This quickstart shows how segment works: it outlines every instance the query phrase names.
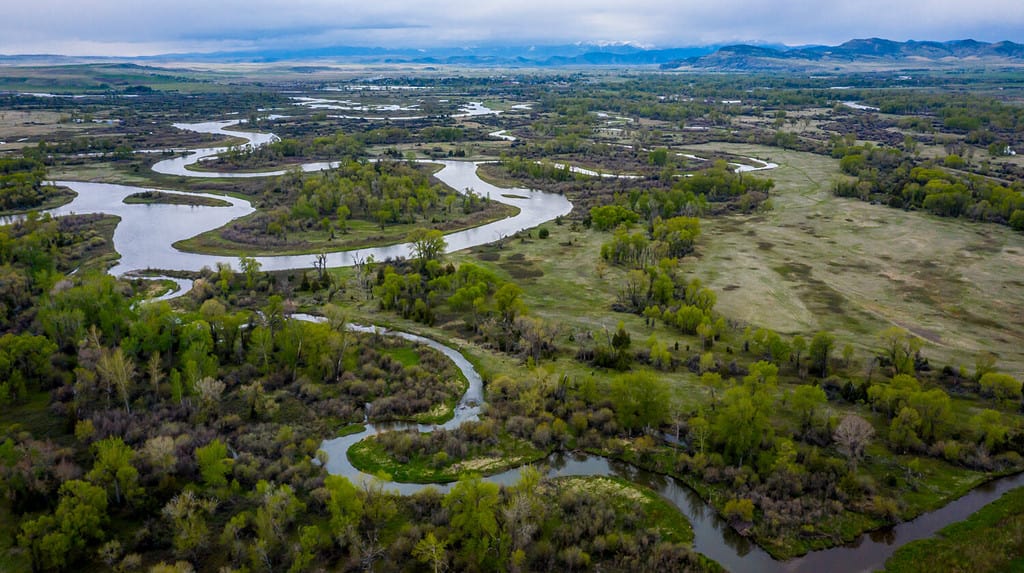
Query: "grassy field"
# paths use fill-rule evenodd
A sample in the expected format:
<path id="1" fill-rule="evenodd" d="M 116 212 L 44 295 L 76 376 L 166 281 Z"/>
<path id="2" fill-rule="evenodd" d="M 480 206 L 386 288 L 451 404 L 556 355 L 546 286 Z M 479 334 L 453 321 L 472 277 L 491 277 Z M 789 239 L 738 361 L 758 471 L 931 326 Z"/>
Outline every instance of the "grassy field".
<path id="1" fill-rule="evenodd" d="M 718 310 L 730 318 L 791 334 L 830 330 L 841 340 L 866 349 L 875 346 L 875 334 L 892 324 L 903 327 L 926 340 L 924 354 L 938 363 L 971 366 L 976 355 L 988 349 L 999 356 L 999 367 L 1020 378 L 1024 372 L 1024 318 L 1020 312 L 1024 299 L 1024 236 L 1002 226 L 946 219 L 832 196 L 829 185 L 839 174 L 837 161 L 815 155 L 756 146 L 714 144 L 695 148 L 744 154 L 777 162 L 781 167 L 765 174 L 776 181 L 771 212 L 750 216 L 735 216 L 706 220 L 695 271 L 719 294 Z"/>
<path id="2" fill-rule="evenodd" d="M 887 560 L 885 571 L 890 573 L 929 572 L 935 571 L 1016 572 L 1024 571 L 1024 487 L 1010 491 L 963 521 L 944 527 L 935 538 L 920 540 L 903 546 Z"/>

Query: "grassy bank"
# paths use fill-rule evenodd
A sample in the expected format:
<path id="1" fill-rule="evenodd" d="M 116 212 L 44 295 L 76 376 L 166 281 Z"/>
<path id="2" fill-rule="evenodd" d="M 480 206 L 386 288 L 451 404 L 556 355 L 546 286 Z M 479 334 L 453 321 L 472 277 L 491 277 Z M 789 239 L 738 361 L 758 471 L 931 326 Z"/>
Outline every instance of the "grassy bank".
<path id="1" fill-rule="evenodd" d="M 1024 571 L 1024 487 L 1007 492 L 999 499 L 989 504 L 965 520 L 945 527 L 934 538 L 921 540 L 910 543 L 897 550 L 886 562 L 885 572 L 900 573 L 946 571 L 997 572 Z"/>

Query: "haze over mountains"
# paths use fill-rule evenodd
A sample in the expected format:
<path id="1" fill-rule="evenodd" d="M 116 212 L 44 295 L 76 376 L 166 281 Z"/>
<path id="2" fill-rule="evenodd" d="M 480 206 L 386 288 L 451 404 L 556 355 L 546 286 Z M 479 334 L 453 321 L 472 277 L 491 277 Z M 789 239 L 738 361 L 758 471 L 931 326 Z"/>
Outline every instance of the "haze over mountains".
<path id="1" fill-rule="evenodd" d="M 455 65 L 493 67 L 656 66 L 666 70 L 678 69 L 742 71 L 773 70 L 809 70 L 852 65 L 905 66 L 929 66 L 1024 65 L 1024 45 L 1008 41 L 990 43 L 968 39 L 944 42 L 926 41 L 900 42 L 876 38 L 851 40 L 836 46 L 810 46 L 796 47 L 742 44 L 738 45 L 683 47 L 657 49 L 628 43 L 591 44 L 585 43 L 544 46 L 451 47 L 426 49 L 341 46 L 305 49 L 284 49 L 172 54 L 127 58 L 103 57 L 99 58 L 40 55 L 2 55 L 0 64 L 51 63 L 104 60 L 143 62 L 182 61 L 236 63 L 259 63 L 299 61 L 375 64 Z"/>

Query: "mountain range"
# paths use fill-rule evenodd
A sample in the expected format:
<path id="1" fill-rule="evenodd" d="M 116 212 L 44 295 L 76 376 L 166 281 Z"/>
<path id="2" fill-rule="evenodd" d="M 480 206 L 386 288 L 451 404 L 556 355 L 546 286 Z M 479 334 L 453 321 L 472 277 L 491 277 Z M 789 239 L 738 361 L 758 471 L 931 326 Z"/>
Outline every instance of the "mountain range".
<path id="1" fill-rule="evenodd" d="M 968 39 L 944 42 L 924 41 L 900 42 L 877 38 L 851 40 L 837 46 L 811 46 L 795 48 L 779 48 L 749 45 L 734 45 L 722 47 L 710 54 L 662 64 L 663 69 L 686 68 L 716 70 L 756 70 L 818 68 L 854 64 L 953 65 L 964 66 L 990 64 L 1024 64 L 1024 45 L 1008 41 L 989 43 Z"/>
<path id="2" fill-rule="evenodd" d="M 332 47 L 175 54 L 129 58 L 91 58 L 38 55 L 0 55 L 0 64 L 30 64 L 111 61 L 142 63 L 177 62 L 261 63 L 294 62 L 444 65 L 503 67 L 659 66 L 664 70 L 682 69 L 735 71 L 828 69 L 855 66 L 921 66 L 1024 65 L 1024 45 L 1008 41 L 989 43 L 969 39 L 945 42 L 923 41 L 900 42 L 876 38 L 850 40 L 837 46 L 809 46 L 753 45 L 705 46 L 656 49 L 629 43 L 595 44 L 586 43 L 546 46 L 441 47 L 425 49 L 336 46 Z"/>

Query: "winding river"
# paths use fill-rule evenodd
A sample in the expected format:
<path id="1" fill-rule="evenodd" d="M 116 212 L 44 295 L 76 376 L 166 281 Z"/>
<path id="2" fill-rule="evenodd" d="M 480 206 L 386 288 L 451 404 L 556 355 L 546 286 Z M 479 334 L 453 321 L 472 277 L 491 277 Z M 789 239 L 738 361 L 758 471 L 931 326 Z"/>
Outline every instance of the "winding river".
<path id="1" fill-rule="evenodd" d="M 548 476 L 601 475 L 619 476 L 651 488 L 673 503 L 692 523 L 695 533 L 694 549 L 734 572 L 870 571 L 881 566 L 896 548 L 908 542 L 930 536 L 949 523 L 959 521 L 1008 490 L 1024 484 L 1024 474 L 999 479 L 978 488 L 942 508 L 895 527 L 861 536 L 854 544 L 810 553 L 804 557 L 784 562 L 773 560 L 764 550 L 739 535 L 691 489 L 675 479 L 597 456 L 576 454 L 556 454 L 545 460 Z M 174 242 L 213 229 L 254 211 L 246 200 L 216 196 L 229 202 L 230 207 L 199 207 L 176 205 L 125 205 L 122 200 L 127 196 L 147 189 L 129 186 L 71 181 L 59 181 L 79 194 L 70 204 L 50 211 L 54 215 L 106 212 L 122 217 L 114 235 L 114 247 L 122 256 L 110 273 L 121 274 L 149 269 L 197 270 L 220 263 L 233 264 L 234 258 L 184 253 L 171 247 Z M 572 206 L 563 196 L 533 190 L 498 188 L 479 179 L 473 162 L 441 161 L 443 167 L 435 177 L 457 190 L 470 189 L 521 210 L 515 216 L 480 227 L 446 235 L 449 252 L 485 244 L 571 212 Z M 350 325 L 352 330 L 373 331 L 423 344 L 442 352 L 455 363 L 470 383 L 451 420 L 440 426 L 409 424 L 368 425 L 362 433 L 324 441 L 321 446 L 328 454 L 327 471 L 356 480 L 370 478 L 352 466 L 345 454 L 351 445 L 383 430 L 413 429 L 426 433 L 440 427 L 451 429 L 478 417 L 484 402 L 481 375 L 459 351 L 431 339 L 407 333 Z M 187 167 L 226 150 L 222 147 L 193 150 L 185 156 L 160 161 L 153 168 L 160 173 L 191 177 L 263 177 L 284 173 L 280 171 L 252 173 L 219 173 L 195 171 Z M 409 255 L 408 244 L 328 254 L 328 266 L 347 266 L 372 256 L 378 260 Z M 246 138 L 248 146 L 262 145 L 275 140 L 274 134 L 230 131 L 238 120 L 175 125 L 182 129 Z M 313 255 L 258 257 L 265 271 L 310 268 Z M 391 483 L 384 487 L 406 494 L 430 487 L 446 490 L 448 485 Z M 497 483 L 510 484 L 518 480 L 518 468 L 486 478 Z M 302 165 L 303 170 L 314 171 L 330 167 L 330 162 Z M 309 315 L 293 315 L 298 319 L 319 320 Z M 764 162 L 761 170 L 776 165 Z"/>

